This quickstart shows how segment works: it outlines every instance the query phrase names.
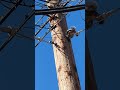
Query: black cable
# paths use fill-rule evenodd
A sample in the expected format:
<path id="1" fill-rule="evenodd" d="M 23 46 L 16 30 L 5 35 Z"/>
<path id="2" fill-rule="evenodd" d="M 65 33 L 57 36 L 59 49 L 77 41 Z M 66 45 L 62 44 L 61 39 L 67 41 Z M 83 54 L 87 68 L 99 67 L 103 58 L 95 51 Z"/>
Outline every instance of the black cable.
<path id="1" fill-rule="evenodd" d="M 45 33 L 45 34 L 41 39 L 35 46 L 36 48 L 43 40 L 51 31 L 52 30 L 56 27 L 56 25 L 52 27 L 51 27 L 49 31 Z"/>
<path id="2" fill-rule="evenodd" d="M 46 34 L 40 39 L 42 40 L 38 42 L 35 46 L 36 48 L 39 44 L 50 32 L 52 30 L 57 27 L 55 26 L 57 25 L 55 25 L 51 27 L 48 32 L 44 33 Z M 36 36 L 45 26 L 48 22 L 54 18 L 56 14 L 55 14 L 52 16 L 44 23 L 42 28 L 39 29 L 41 30 L 37 30 L 39 31 L 34 35 Z M 62 7 L 64 8 L 71 0 L 68 0 Z M 60 21 L 61 21 L 61 20 L 60 19 Z"/>
<path id="3" fill-rule="evenodd" d="M 20 4 L 18 5 L 30 7 L 34 7 L 36 5 L 30 5 L 18 3 Z M 2 1 L 13 4 L 16 4 L 16 2 L 9 1 L 5 0 L 0 0 Z"/>
<path id="4" fill-rule="evenodd" d="M 0 26 L 8 17 L 17 7 L 22 1 L 23 0 L 19 0 L 13 7 L 14 8 L 11 8 L 9 12 L 0 20 Z"/>
<path id="5" fill-rule="evenodd" d="M 18 29 L 19 32 L 19 28 L 20 30 L 25 24 L 34 14 L 34 10 L 33 10 L 30 15 L 26 18 L 24 22 L 22 23 L 21 24 Z"/>
<path id="6" fill-rule="evenodd" d="M 46 25 L 47 24 L 48 24 L 50 20 L 52 20 L 55 16 L 55 14 L 51 16 L 40 28 L 35 34 L 35 37 Z M 65 3 L 62 7 L 64 7 L 72 0 L 69 0 L 66 2 Z"/>
<path id="7" fill-rule="evenodd" d="M 11 36 L 1 45 L 0 50 L 1 52 L 9 42 L 14 38 L 18 31 L 19 32 L 21 29 L 26 23 L 34 14 L 34 9 L 31 13 L 31 14 L 19 27 L 14 34 L 14 35 Z"/>
<path id="8" fill-rule="evenodd" d="M 112 14 L 117 12 L 120 11 L 120 8 L 116 8 L 118 9 L 113 9 L 107 12 L 100 15 L 101 16 L 96 17 L 96 19 L 103 17 L 104 19 L 107 18 L 107 17 L 112 15 Z"/>
<path id="9" fill-rule="evenodd" d="M 0 2 L 5 8 L 10 9 L 11 9 L 11 8 L 4 4 L 5 3 Z"/>
<path id="10" fill-rule="evenodd" d="M 31 41 L 35 40 L 35 39 L 40 41 L 41 38 L 37 38 L 33 36 L 34 37 L 27 36 L 23 34 L 19 33 L 15 34 L 19 37 L 21 37 L 26 39 L 33 40 Z M 43 40 L 41 41 L 51 44 L 49 41 Z"/>
<path id="11" fill-rule="evenodd" d="M 113 9 L 100 15 L 97 17 L 96 18 L 96 19 L 103 18 L 101 20 L 97 21 L 94 23 L 93 24 L 90 28 L 95 25 L 96 25 L 107 18 L 113 14 L 118 12 L 119 10 L 120 12 L 120 8 L 116 8 L 118 9 Z"/>
<path id="12" fill-rule="evenodd" d="M 50 19 L 48 19 L 41 27 L 40 25 L 40 28 L 35 34 L 36 37 L 40 31 L 45 27 L 45 25 L 49 23 Z"/>
<path id="13" fill-rule="evenodd" d="M 74 11 L 79 10 L 85 9 L 85 5 L 83 4 L 84 5 L 79 5 L 66 7 L 59 8 L 47 9 L 39 10 L 35 10 L 35 15 L 44 15 L 57 13 L 61 13 Z"/>
<path id="14" fill-rule="evenodd" d="M 81 0 L 77 3 L 81 4 L 83 1 L 84 0 Z"/>
<path id="15" fill-rule="evenodd" d="M 45 37 L 54 29 L 55 29 L 57 25 L 65 16 L 63 16 L 56 24 L 49 29 L 41 39 L 35 46 L 36 47 L 40 44 Z"/>

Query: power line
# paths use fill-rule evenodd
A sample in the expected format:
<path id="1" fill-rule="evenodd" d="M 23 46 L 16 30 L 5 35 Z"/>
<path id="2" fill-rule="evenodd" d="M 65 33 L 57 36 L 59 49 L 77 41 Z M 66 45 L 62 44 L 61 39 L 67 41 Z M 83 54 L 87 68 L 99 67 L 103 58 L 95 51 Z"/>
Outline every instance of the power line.
<path id="1" fill-rule="evenodd" d="M 36 37 L 32 36 L 34 37 L 27 36 L 23 34 L 19 33 L 15 34 L 20 37 L 25 38 L 31 40 L 36 40 L 40 41 L 42 39 L 40 37 Z M 52 44 L 51 43 L 51 41 L 48 41 L 43 39 L 42 41 L 46 43 Z"/>
<path id="2" fill-rule="evenodd" d="M 96 17 L 91 19 L 92 18 L 88 18 L 92 21 L 96 20 L 95 21 L 92 25 L 91 23 L 91 25 L 88 29 L 92 27 L 92 26 L 97 24 L 101 22 L 102 21 L 103 21 L 107 18 L 113 15 L 113 14 L 118 12 L 119 10 L 120 12 L 120 8 L 116 8 L 118 9 L 113 9 L 109 11 L 105 12 L 100 15 Z M 88 22 L 86 25 L 89 24 Z"/>
<path id="3" fill-rule="evenodd" d="M 44 14 L 35 24 L 36 26 L 39 22 L 40 21 L 44 18 Z"/>
<path id="4" fill-rule="evenodd" d="M 36 5 L 28 5 L 24 3 L 24 4 L 19 3 L 19 5 L 24 6 L 30 7 L 34 7 Z M 2 1 L 13 4 L 16 4 L 16 2 L 9 1 L 5 0 L 0 0 Z"/>
<path id="5" fill-rule="evenodd" d="M 34 14 L 34 10 L 30 13 L 32 14 L 28 17 L 26 19 L 19 27 L 13 35 L 11 36 L 1 45 L 0 50 L 0 51 L 4 49 L 7 44 L 14 38 L 18 31 L 19 32 L 21 29 L 26 23 Z"/>
<path id="6" fill-rule="evenodd" d="M 118 9 L 113 9 L 105 13 L 104 13 L 101 15 L 95 18 L 98 19 L 102 17 L 104 18 L 102 19 L 108 18 L 106 17 L 110 16 L 115 13 L 119 11 L 120 11 L 120 8 L 116 8 Z"/>
<path id="7" fill-rule="evenodd" d="M 22 1 L 23 0 L 19 0 L 13 7 L 14 8 L 11 8 L 9 12 L 1 19 L 0 24 L 1 25 L 7 18 L 17 7 Z"/>
<path id="8" fill-rule="evenodd" d="M 1 5 L 2 5 L 6 8 L 8 9 L 12 9 L 3 3 L 1 2 L 0 1 Z"/>
<path id="9" fill-rule="evenodd" d="M 40 44 L 45 37 L 54 29 L 55 29 L 57 24 L 64 18 L 65 18 L 66 15 L 64 15 L 64 17 L 63 15 L 59 21 L 55 23 L 55 25 L 50 28 L 48 32 L 45 33 L 45 34 L 41 39 L 35 46 L 36 47 Z"/>
<path id="10" fill-rule="evenodd" d="M 49 23 L 49 21 L 51 21 L 55 17 L 55 14 L 53 16 L 51 16 L 51 18 L 48 19 L 40 28 L 35 35 L 36 36 L 44 27 L 48 23 Z M 38 46 L 40 42 L 42 41 L 42 39 L 44 39 L 47 35 L 53 29 L 51 29 L 49 31 L 45 33 L 45 35 L 41 38 L 41 41 L 40 41 L 35 45 L 35 47 Z M 63 8 L 66 8 L 66 7 L 64 7 L 65 6 L 71 1 L 71 0 L 68 1 L 63 5 Z M 52 9 L 46 9 L 46 10 L 52 10 Z M 81 5 L 81 6 L 84 6 L 84 5 Z M 79 6 L 78 4 L 77 6 Z M 59 8 L 57 8 L 59 10 Z M 73 6 L 74 7 L 74 6 Z M 56 8 L 55 8 L 56 9 Z M 54 9 L 53 9 L 54 10 Z"/>
<path id="11" fill-rule="evenodd" d="M 38 35 L 38 34 L 49 22 L 50 21 L 54 18 L 56 14 L 55 14 L 51 16 L 50 17 L 40 28 L 36 33 L 35 36 Z M 65 7 L 71 0 L 67 0 L 69 1 L 65 2 L 63 6 L 61 7 Z"/>
<path id="12" fill-rule="evenodd" d="M 66 7 L 62 7 L 62 9 L 60 6 L 60 8 L 46 9 L 39 10 L 35 10 L 35 15 L 44 15 L 57 13 L 61 13 L 74 11 L 79 10 L 85 9 L 85 5 L 83 4 L 84 5 L 79 5 Z"/>
<path id="13" fill-rule="evenodd" d="M 118 12 L 119 10 L 120 12 L 120 8 L 116 8 L 118 9 L 113 9 L 100 15 L 101 16 L 96 17 L 96 19 L 103 18 L 101 20 L 94 23 L 94 25 L 99 23 L 100 22 L 113 15 L 113 14 Z"/>
<path id="14" fill-rule="evenodd" d="M 40 28 L 35 34 L 36 37 L 40 31 L 46 26 L 47 23 L 48 25 L 49 21 L 51 21 L 54 17 L 56 15 L 51 16 L 41 27 L 40 25 Z"/>
<path id="15" fill-rule="evenodd" d="M 32 37 L 25 35 L 21 33 L 16 33 L 16 36 L 22 38 L 28 39 L 33 41 L 33 40 L 37 39 L 36 40 L 40 41 L 42 39 L 38 37 L 34 37 L 34 34 Z M 14 30 L 13 32 L 15 32 L 15 30 L 13 29 L 12 28 L 10 29 L 11 28 L 2 27 L 1 29 L 0 27 L 0 31 L 4 33 L 8 33 L 8 34 L 13 31 L 10 30 L 13 30 Z M 43 40 L 43 42 L 50 43 L 49 41 Z"/>
<path id="16" fill-rule="evenodd" d="M 45 34 L 35 46 L 36 48 L 40 43 L 41 42 L 42 42 L 45 37 L 49 34 L 52 29 L 52 28 L 47 32 Z"/>

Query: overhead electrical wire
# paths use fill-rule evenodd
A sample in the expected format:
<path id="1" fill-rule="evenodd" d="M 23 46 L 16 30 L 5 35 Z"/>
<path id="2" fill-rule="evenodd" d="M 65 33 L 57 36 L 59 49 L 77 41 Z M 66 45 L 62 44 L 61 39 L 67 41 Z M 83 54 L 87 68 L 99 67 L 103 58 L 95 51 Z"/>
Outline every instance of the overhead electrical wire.
<path id="1" fill-rule="evenodd" d="M 42 38 L 43 40 L 52 29 L 49 30 L 49 31 L 45 33 L 45 34 L 41 39 L 41 41 L 40 41 L 34 46 L 37 47 L 42 40 Z M 44 28 L 44 27 L 50 20 L 49 21 L 50 18 L 44 23 L 42 28 L 40 28 L 40 30 L 34 35 L 36 36 L 42 29 L 43 28 Z M 70 1 L 68 1 L 63 5 L 65 6 L 72 0 L 68 0 Z M 53 17 L 55 15 L 54 13 Z"/>
<path id="2" fill-rule="evenodd" d="M 82 0 L 81 0 L 77 3 L 80 4 L 84 1 Z"/>
<path id="3" fill-rule="evenodd" d="M 8 9 L 12 9 L 3 3 L 1 2 L 0 1 L 1 5 L 2 5 L 6 8 Z"/>
<path id="4" fill-rule="evenodd" d="M 0 26 L 7 18 L 17 7 L 23 0 L 19 0 L 7 13 L 0 21 Z"/>
<path id="5" fill-rule="evenodd" d="M 35 1 L 35 6 L 39 6 L 43 8 L 44 7 L 46 6 L 47 8 L 47 5 L 39 2 Z"/>
<path id="6" fill-rule="evenodd" d="M 74 11 L 79 10 L 85 9 L 85 5 L 83 4 L 84 5 L 79 5 L 66 7 L 55 8 L 51 9 L 45 9 L 39 10 L 35 10 L 35 15 L 45 15 L 50 14 L 61 13 Z"/>
<path id="7" fill-rule="evenodd" d="M 45 37 L 54 29 L 55 29 L 58 23 L 61 22 L 62 19 L 66 17 L 63 15 L 60 20 L 57 21 L 54 26 L 51 27 L 45 34 L 41 39 L 35 46 L 36 47 L 40 44 Z"/>
<path id="8" fill-rule="evenodd" d="M 35 24 L 36 26 L 44 17 L 44 15 L 39 19 L 38 20 Z"/>
<path id="9" fill-rule="evenodd" d="M 23 38 L 31 40 L 36 40 L 40 41 L 42 39 L 38 37 L 32 37 L 28 36 L 18 33 L 17 32 L 17 36 L 21 36 Z M 41 41 L 51 44 L 50 43 L 50 41 L 44 40 Z"/>
<path id="10" fill-rule="evenodd" d="M 16 35 L 26 39 L 32 40 L 36 40 L 40 41 L 42 39 L 39 37 L 33 37 L 35 36 L 32 37 L 24 35 L 20 33 L 16 33 L 18 34 Z M 50 41 L 44 40 L 41 41 L 51 44 Z"/>
<path id="11" fill-rule="evenodd" d="M 112 10 L 108 12 L 103 14 L 104 15 L 105 14 L 106 16 L 105 17 L 111 16 L 112 14 L 120 10 L 120 8 L 119 8 Z M 44 40 L 45 36 L 52 30 L 49 30 L 41 39 L 39 43 L 38 44 L 37 43 L 35 47 L 39 45 L 39 44 L 42 40 L 43 38 Z M 82 29 L 84 30 L 80 30 L 79 33 L 79 34 L 84 31 L 87 29 Z M 99 23 L 98 21 L 97 23 Z"/>
<path id="12" fill-rule="evenodd" d="M 16 34 L 15 32 L 15 35 L 14 35 L 11 37 L 1 46 L 0 51 L 9 43 Z M 27 21 L 26 19 L 25 22 L 22 24 L 21 25 L 18 29 L 17 32 L 22 28 Z M 53 29 L 57 26 L 56 25 L 50 29 L 48 33 Z M 43 40 L 45 36 L 43 36 L 40 41 L 40 42 L 43 41 Z M 24 35 L 23 37 L 25 37 Z M 46 34 L 47 36 L 47 33 Z M 27 37 L 26 36 L 26 38 L 27 38 Z"/>
<path id="13" fill-rule="evenodd" d="M 36 5 L 28 5 L 24 3 L 25 4 L 19 3 L 19 5 L 29 7 L 34 7 Z M 9 1 L 5 0 L 0 0 L 2 1 L 13 4 L 16 4 L 16 2 Z"/>
<path id="14" fill-rule="evenodd" d="M 35 33 L 35 36 L 39 35 L 38 34 L 49 22 L 50 21 L 54 18 L 56 14 L 55 14 L 51 16 L 50 17 L 44 24 L 43 23 L 39 30 Z M 63 7 L 64 7 L 72 0 L 68 0 L 68 1 L 64 3 Z"/>
<path id="15" fill-rule="evenodd" d="M 21 33 L 16 33 L 16 36 L 22 38 L 32 40 L 32 41 L 37 40 L 39 41 L 41 38 L 37 37 L 34 37 L 34 34 L 32 37 L 30 36 L 25 35 Z M 43 40 L 43 42 L 50 43 L 49 41 Z M 6 33 L 5 31 L 4 33 Z M 1 38 L 0 37 L 0 39 L 1 39 Z"/>
<path id="16" fill-rule="evenodd" d="M 22 23 L 21 24 L 18 28 L 14 34 L 14 35 L 11 36 L 7 38 L 5 42 L 0 46 L 0 51 L 2 51 L 10 41 L 14 38 L 17 33 L 18 32 L 19 32 L 26 23 L 34 14 L 34 10 L 33 10 L 30 15 L 26 18 L 24 22 Z"/>
<path id="17" fill-rule="evenodd" d="M 53 19 L 55 15 L 51 16 L 44 24 L 43 23 L 41 27 L 40 25 L 40 28 L 35 34 L 36 37 L 38 34 L 46 25 L 47 23 L 48 25 L 49 21 Z"/>
<path id="18" fill-rule="evenodd" d="M 103 19 L 101 19 L 101 20 L 94 23 L 94 25 L 97 24 L 102 21 L 109 17 L 115 13 L 118 13 L 116 12 L 120 11 L 120 8 L 116 8 L 118 9 L 113 9 L 100 15 L 101 16 L 96 17 L 96 19 L 103 17 Z"/>
<path id="19" fill-rule="evenodd" d="M 110 16 L 115 13 L 119 11 L 120 11 L 120 8 L 116 8 L 118 9 L 113 9 L 109 11 L 104 13 L 101 15 L 95 18 L 98 18 L 103 17 L 104 19 L 108 17 L 109 16 Z"/>
<path id="20" fill-rule="evenodd" d="M 35 47 L 38 46 L 39 43 L 41 42 L 44 41 L 44 39 L 49 32 L 51 32 L 56 27 L 56 25 L 50 28 L 50 30 L 48 32 L 45 33 L 45 35 L 43 37 L 39 39 L 39 43 L 38 44 L 37 43 Z M 111 11 L 106 13 L 106 15 L 110 16 L 112 14 L 120 10 L 120 8 L 109 11 Z M 19 29 L 21 29 L 27 21 L 26 19 L 25 22 L 23 24 L 21 24 L 21 26 L 18 28 L 17 32 L 19 31 Z M 21 35 L 22 36 L 30 39 L 30 37 L 25 36 L 21 34 L 18 34 L 18 35 Z M 9 38 L 7 43 L 9 43 L 9 42 L 14 36 L 11 37 L 10 39 Z M 54 12 L 55 13 L 56 11 L 54 11 L 54 8 L 53 11 L 51 13 L 53 13 Z M 36 39 L 36 38 L 31 38 L 31 40 Z M 0 52 L 3 48 L 0 48 Z M 3 44 L 4 47 L 6 47 L 4 46 L 5 44 Z M 55 9 L 58 9 L 58 8 L 55 8 Z M 96 18 L 99 18 L 100 16 Z M 63 7 L 62 9 L 64 9 Z M 59 12 L 59 10 L 57 12 Z M 84 7 L 85 8 L 85 7 Z M 30 18 L 29 18 L 30 19 Z M 48 21 L 49 22 L 49 21 Z M 43 27 L 44 28 L 44 27 Z M 83 30 L 84 31 L 84 30 Z M 17 33 L 16 34 L 17 34 Z"/>

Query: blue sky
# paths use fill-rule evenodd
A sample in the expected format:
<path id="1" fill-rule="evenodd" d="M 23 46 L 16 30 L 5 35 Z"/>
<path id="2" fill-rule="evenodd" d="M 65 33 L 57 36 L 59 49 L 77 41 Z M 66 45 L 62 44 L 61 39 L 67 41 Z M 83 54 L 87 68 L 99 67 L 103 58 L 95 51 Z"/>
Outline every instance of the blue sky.
<path id="1" fill-rule="evenodd" d="M 49 43 L 42 42 L 36 47 L 35 54 L 35 85 L 35 90 L 58 90 L 58 86 L 57 81 L 56 71 L 55 67 L 54 58 L 53 54 L 52 45 L 48 44 Z M 74 53 L 76 64 L 78 72 L 81 85 L 81 90 L 85 90 L 85 32 L 81 32 L 81 34 L 77 37 L 72 38 L 72 45 Z M 68 28 L 72 27 L 70 26 L 75 26 L 77 31 L 82 30 L 85 28 L 85 23 L 83 19 L 84 19 L 85 15 L 84 10 L 80 11 L 71 12 L 66 16 L 67 20 Z M 47 30 L 48 29 L 44 29 L 37 35 L 40 37 L 44 35 Z M 50 34 L 46 36 L 45 40 L 47 41 L 51 40 L 51 36 Z M 47 17 L 46 17 L 38 24 L 40 24 L 46 21 L 47 19 Z M 77 0 L 71 3 L 69 4 L 73 5 L 78 2 Z M 35 21 L 36 21 L 42 16 L 36 16 Z M 46 28 L 50 26 L 48 25 L 47 25 Z M 40 7 L 35 8 L 37 9 Z"/>

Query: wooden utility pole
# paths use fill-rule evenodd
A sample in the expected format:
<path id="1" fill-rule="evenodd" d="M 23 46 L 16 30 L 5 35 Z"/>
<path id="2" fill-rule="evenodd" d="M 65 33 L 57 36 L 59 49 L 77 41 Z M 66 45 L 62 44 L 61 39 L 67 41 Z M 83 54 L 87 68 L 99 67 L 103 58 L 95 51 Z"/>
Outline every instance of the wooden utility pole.
<path id="1" fill-rule="evenodd" d="M 57 76 L 58 80 L 59 90 L 81 90 L 77 70 L 75 62 L 72 48 L 71 41 L 69 41 L 66 37 L 66 32 L 68 28 L 67 27 L 66 19 L 64 15 L 65 14 L 59 13 L 61 14 L 56 14 L 54 20 L 53 18 L 50 22 L 51 26 L 52 26 L 56 25 L 56 27 L 56 28 L 51 31 L 53 46 L 54 55 L 56 68 Z M 49 7 L 53 6 L 53 7 L 57 5 L 60 2 L 56 0 L 52 0 L 48 3 Z M 58 21 L 59 23 L 57 25 L 56 24 Z"/>

